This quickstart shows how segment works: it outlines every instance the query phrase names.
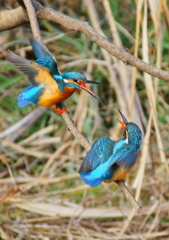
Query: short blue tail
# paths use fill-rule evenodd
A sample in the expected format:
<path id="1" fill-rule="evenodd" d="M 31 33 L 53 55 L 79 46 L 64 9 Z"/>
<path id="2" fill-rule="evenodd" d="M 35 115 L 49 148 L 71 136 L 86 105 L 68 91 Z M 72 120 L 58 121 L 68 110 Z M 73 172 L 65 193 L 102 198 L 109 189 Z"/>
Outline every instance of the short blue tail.
<path id="1" fill-rule="evenodd" d="M 96 187 L 101 184 L 104 179 L 105 178 L 99 177 L 101 178 L 97 177 L 99 178 L 94 178 L 90 177 L 90 172 L 85 174 L 84 172 L 79 172 L 82 180 L 83 181 L 88 185 L 90 185 L 92 187 Z"/>
<path id="2" fill-rule="evenodd" d="M 23 107 L 24 107 L 30 104 L 31 103 L 35 103 L 36 105 L 38 101 L 43 89 L 37 86 L 29 86 L 27 87 L 19 94 L 18 99 L 18 107 L 22 108 Z"/>

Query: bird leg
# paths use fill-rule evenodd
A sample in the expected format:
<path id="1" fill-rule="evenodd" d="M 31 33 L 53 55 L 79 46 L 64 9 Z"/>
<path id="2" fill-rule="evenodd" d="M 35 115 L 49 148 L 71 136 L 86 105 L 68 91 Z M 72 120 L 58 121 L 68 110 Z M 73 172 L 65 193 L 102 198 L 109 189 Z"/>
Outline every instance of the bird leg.
<path id="1" fill-rule="evenodd" d="M 66 109 L 60 109 L 62 110 L 58 109 L 54 109 L 54 111 L 60 115 L 61 114 L 65 112 L 69 113 L 67 112 L 70 112 Z"/>
<path id="2" fill-rule="evenodd" d="M 123 181 L 121 182 L 125 183 L 124 179 L 122 179 L 114 181 L 118 184 L 119 181 Z"/>

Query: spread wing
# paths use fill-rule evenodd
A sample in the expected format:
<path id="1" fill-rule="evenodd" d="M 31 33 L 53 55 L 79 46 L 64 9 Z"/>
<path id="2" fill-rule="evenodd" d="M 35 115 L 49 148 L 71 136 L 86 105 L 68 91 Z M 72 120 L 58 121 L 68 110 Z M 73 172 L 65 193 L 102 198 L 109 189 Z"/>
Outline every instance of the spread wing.
<path id="1" fill-rule="evenodd" d="M 111 156 L 113 151 L 114 143 L 110 138 L 106 137 L 103 137 L 99 139 L 93 144 L 92 148 L 87 154 L 80 168 L 79 172 L 83 172 L 86 173 L 95 169 L 101 164 L 108 160 L 110 156 Z"/>
<path id="2" fill-rule="evenodd" d="M 7 58 L 22 72 L 27 75 L 27 76 L 29 80 L 32 85 L 36 86 L 37 84 L 35 80 L 35 76 L 38 75 L 39 71 L 38 69 L 34 67 L 33 63 L 24 58 L 17 55 L 9 50 L 8 50 L 7 54 Z"/>
<path id="3" fill-rule="evenodd" d="M 47 49 L 45 45 L 40 44 L 37 40 L 33 39 L 31 39 L 31 43 L 33 47 L 33 50 L 37 59 L 36 61 L 40 66 L 45 67 L 49 69 L 52 75 L 60 75 L 61 73 L 59 72 L 56 60 L 53 54 Z"/>
<path id="4" fill-rule="evenodd" d="M 37 39 L 32 38 L 31 41 L 31 45 L 32 43 L 34 53 L 37 58 L 38 60 L 38 58 L 49 57 L 54 58 L 53 54 L 49 51 L 45 45 L 43 45 L 36 40 Z"/>
<path id="5" fill-rule="evenodd" d="M 51 84 L 54 82 L 55 84 L 55 81 L 50 72 L 49 69 L 48 69 L 26 59 L 17 55 L 9 50 L 8 49 L 7 55 L 8 59 L 22 72 L 27 75 L 28 79 L 33 86 L 36 86 L 43 87 L 47 84 Z"/>

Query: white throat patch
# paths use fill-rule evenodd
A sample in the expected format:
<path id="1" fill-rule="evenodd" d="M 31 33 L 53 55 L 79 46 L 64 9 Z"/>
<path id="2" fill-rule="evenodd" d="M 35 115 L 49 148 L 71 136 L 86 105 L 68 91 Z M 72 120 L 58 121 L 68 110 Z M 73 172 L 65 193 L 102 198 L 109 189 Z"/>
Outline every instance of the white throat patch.
<path id="1" fill-rule="evenodd" d="M 64 82 L 68 83 L 69 81 L 67 79 L 63 79 Z"/>

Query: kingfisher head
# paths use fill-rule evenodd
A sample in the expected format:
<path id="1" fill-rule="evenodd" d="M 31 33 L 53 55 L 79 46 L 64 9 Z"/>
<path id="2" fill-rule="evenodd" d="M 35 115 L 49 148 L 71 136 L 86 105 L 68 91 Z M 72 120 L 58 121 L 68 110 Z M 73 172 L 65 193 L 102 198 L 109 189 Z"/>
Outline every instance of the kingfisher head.
<path id="1" fill-rule="evenodd" d="M 141 143 L 142 133 L 140 129 L 136 124 L 132 122 L 128 122 L 126 118 L 121 112 L 122 111 L 118 110 L 123 120 L 124 121 L 122 121 L 118 119 L 116 119 L 120 122 L 124 129 L 124 137 L 130 145 L 130 143 L 137 145 L 139 145 L 140 147 Z"/>
<path id="2" fill-rule="evenodd" d="M 94 97 L 97 99 L 98 99 L 94 93 L 86 86 L 86 83 L 96 84 L 100 84 L 97 82 L 91 81 L 86 79 L 86 77 L 82 74 L 78 72 L 69 72 L 62 75 L 62 77 L 64 82 L 66 86 L 73 87 L 81 89 L 83 89 L 89 93 Z"/>

